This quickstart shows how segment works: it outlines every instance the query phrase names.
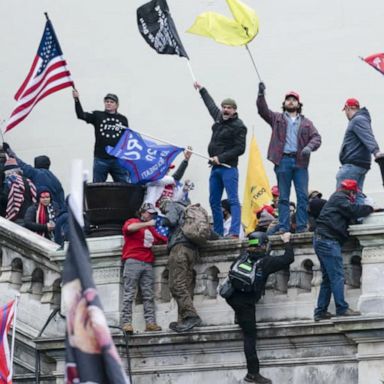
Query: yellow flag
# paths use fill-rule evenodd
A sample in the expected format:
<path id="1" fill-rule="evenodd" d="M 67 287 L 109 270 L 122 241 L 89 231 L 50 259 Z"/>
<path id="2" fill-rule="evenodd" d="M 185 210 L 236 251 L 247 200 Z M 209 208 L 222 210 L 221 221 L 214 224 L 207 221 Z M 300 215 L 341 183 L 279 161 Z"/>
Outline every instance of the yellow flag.
<path id="1" fill-rule="evenodd" d="M 206 12 L 198 16 L 192 26 L 187 31 L 187 32 L 211 38 L 218 42 L 226 45 L 237 46 L 248 44 L 257 35 L 259 27 L 259 21 L 255 11 L 250 8 L 246 5 L 238 0 L 226 0 L 234 17 L 234 20 L 220 14 L 213 12 Z"/>
<path id="2" fill-rule="evenodd" d="M 257 222 L 256 213 L 263 205 L 270 203 L 272 196 L 268 178 L 264 168 L 260 152 L 254 135 L 251 141 L 249 153 L 248 165 L 246 182 L 244 192 L 242 211 L 242 222 L 245 227 L 245 230 L 247 234 L 255 230 Z"/>

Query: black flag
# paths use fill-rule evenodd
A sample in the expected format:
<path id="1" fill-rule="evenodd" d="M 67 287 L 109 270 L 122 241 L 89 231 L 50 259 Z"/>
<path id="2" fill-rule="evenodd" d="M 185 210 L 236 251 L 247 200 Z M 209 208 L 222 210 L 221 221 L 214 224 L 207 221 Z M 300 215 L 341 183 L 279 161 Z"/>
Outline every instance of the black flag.
<path id="1" fill-rule="evenodd" d="M 69 246 L 64 266 L 62 295 L 64 306 L 66 310 L 66 355 L 65 384 L 81 383 L 107 384 L 129 384 L 130 382 L 124 372 L 120 358 L 112 339 L 93 279 L 89 253 L 82 229 L 75 217 L 70 204 L 69 211 Z"/>
<path id="2" fill-rule="evenodd" d="M 137 20 L 140 33 L 151 47 L 161 54 L 176 54 L 183 57 L 189 58 L 183 46 L 179 37 L 173 20 L 169 12 L 169 9 L 166 0 L 152 0 L 137 9 Z"/>

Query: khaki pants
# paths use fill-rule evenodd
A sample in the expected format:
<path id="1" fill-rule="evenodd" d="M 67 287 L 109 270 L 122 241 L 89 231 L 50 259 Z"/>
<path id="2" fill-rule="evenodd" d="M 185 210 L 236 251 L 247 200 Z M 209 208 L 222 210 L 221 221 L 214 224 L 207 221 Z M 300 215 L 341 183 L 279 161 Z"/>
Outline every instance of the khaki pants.
<path id="1" fill-rule="evenodd" d="M 168 261 L 169 269 L 169 289 L 178 306 L 178 321 L 182 321 L 188 317 L 194 317 L 198 316 L 193 304 L 194 278 L 194 272 L 193 268 L 197 258 L 197 251 L 187 247 L 182 244 L 176 244 L 171 250 Z"/>

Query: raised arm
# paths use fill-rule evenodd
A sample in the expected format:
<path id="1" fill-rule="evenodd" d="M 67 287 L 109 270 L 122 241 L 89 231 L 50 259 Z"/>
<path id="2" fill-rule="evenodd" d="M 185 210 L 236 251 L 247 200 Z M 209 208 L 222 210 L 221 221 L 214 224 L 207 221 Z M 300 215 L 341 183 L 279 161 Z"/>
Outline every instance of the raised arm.
<path id="1" fill-rule="evenodd" d="M 201 96 L 210 114 L 214 120 L 215 121 L 217 121 L 221 114 L 221 110 L 219 109 L 214 101 L 206 89 L 197 82 L 195 82 L 194 85 L 195 89 L 199 90 Z"/>
<path id="2" fill-rule="evenodd" d="M 272 127 L 274 123 L 275 117 L 275 113 L 269 109 L 265 97 L 265 90 L 266 88 L 264 83 L 260 81 L 259 86 L 259 88 L 257 101 L 256 103 L 259 115 Z"/>
<path id="3" fill-rule="evenodd" d="M 94 123 L 94 116 L 92 113 L 84 112 L 79 99 L 79 93 L 75 88 L 74 90 L 73 88 L 72 93 L 75 103 L 75 109 L 76 115 L 78 119 L 86 121 L 88 123 Z"/>

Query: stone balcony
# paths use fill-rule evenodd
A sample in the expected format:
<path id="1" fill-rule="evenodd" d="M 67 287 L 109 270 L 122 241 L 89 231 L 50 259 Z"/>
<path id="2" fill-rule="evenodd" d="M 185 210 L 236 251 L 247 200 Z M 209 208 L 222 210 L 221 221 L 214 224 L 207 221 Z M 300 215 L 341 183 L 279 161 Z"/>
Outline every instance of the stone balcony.
<path id="1" fill-rule="evenodd" d="M 321 280 L 320 266 L 312 247 L 312 233 L 293 235 L 296 258 L 289 271 L 270 275 L 264 296 L 257 307 L 259 347 L 262 366 L 268 376 L 282 383 L 322 383 L 361 384 L 379 383 L 384 374 L 384 214 L 373 214 L 362 224 L 350 228 L 353 237 L 343 250 L 346 281 L 345 286 L 347 302 L 362 312 L 362 316 L 347 319 L 337 318 L 317 323 L 312 322 L 313 312 Z M 203 320 L 204 326 L 189 333 L 180 335 L 168 330 L 168 324 L 177 318 L 176 304 L 170 297 L 168 286 L 167 257 L 165 246 L 156 247 L 155 286 L 158 321 L 165 331 L 158 333 L 144 333 L 143 311 L 139 294 L 136 301 L 133 321 L 136 332 L 129 340 L 132 371 L 135 383 L 194 383 L 198 382 L 225 383 L 237 382 L 244 374 L 244 358 L 240 331 L 233 323 L 233 311 L 216 292 L 219 281 L 224 279 L 232 262 L 246 244 L 235 240 L 213 241 L 200 251 L 200 262 L 196 265 L 195 300 L 196 307 Z M 21 292 L 16 349 L 16 382 L 34 382 L 35 351 L 40 352 L 41 382 L 63 382 L 64 342 L 64 320 L 58 313 L 39 337 L 39 334 L 50 314 L 60 304 L 60 275 L 65 257 L 65 251 L 56 251 L 58 246 L 0 217 L 1 270 L 0 279 L 0 292 L 4 302 L 13 297 L 16 292 Z M 122 236 L 88 239 L 91 255 L 94 277 L 109 324 L 113 327 L 119 326 L 122 296 L 121 255 Z M 125 340 L 118 328 L 111 328 L 122 357 L 126 356 Z M 273 254 L 282 254 L 282 244 L 277 236 L 270 239 Z"/>

